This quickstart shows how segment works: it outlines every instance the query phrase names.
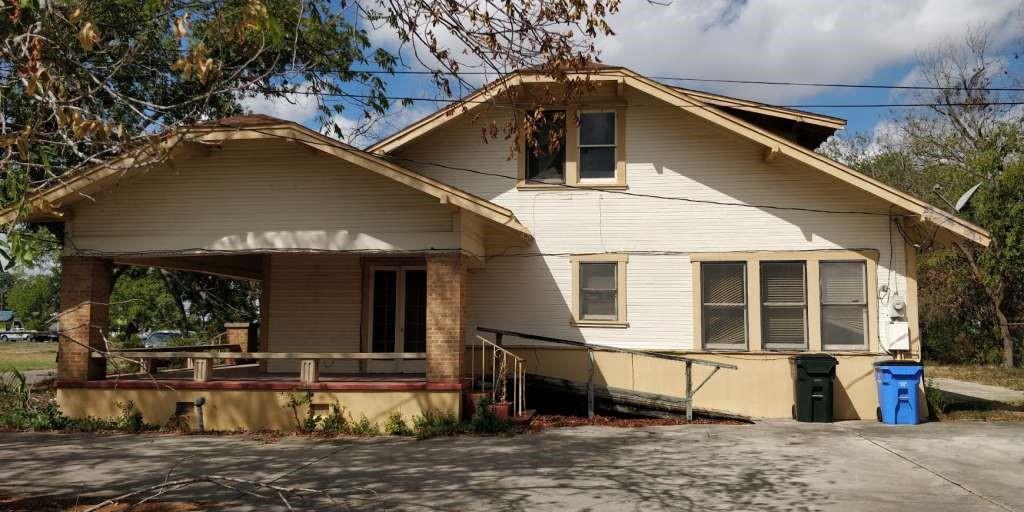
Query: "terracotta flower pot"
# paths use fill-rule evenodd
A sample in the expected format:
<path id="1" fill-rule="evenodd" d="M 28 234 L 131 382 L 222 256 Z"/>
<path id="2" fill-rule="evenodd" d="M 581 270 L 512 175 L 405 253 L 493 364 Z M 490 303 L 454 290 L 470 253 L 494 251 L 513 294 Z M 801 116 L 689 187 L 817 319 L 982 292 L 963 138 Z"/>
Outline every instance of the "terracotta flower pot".
<path id="1" fill-rule="evenodd" d="M 506 401 L 493 404 L 490 406 L 495 415 L 500 419 L 505 420 L 509 419 L 510 415 L 511 407 L 511 403 Z"/>

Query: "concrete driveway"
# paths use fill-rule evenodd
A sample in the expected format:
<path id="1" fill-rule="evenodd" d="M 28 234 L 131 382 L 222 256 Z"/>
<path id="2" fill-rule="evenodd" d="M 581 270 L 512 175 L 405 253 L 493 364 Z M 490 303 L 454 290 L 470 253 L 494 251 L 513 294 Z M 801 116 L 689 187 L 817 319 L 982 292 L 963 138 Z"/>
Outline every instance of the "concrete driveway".
<path id="1" fill-rule="evenodd" d="M 0 434 L 0 490 L 7 495 L 109 496 L 162 481 L 173 466 L 172 480 L 190 474 L 214 474 L 269 481 L 282 486 L 330 489 L 339 497 L 351 492 L 364 499 L 343 502 L 354 509 L 441 510 L 902 510 L 1024 510 L 1024 493 L 1019 492 L 1024 472 L 1024 424 L 937 423 L 911 427 L 892 427 L 870 422 L 847 422 L 829 425 L 800 424 L 787 421 L 735 426 L 713 425 L 620 429 L 592 427 L 554 430 L 508 438 L 460 438 L 417 441 L 401 439 L 316 439 L 289 437 L 268 444 L 246 436 Z M 285 510 L 285 505 L 275 498 L 265 500 L 204 484 L 173 492 L 161 498 L 216 502 L 208 507 L 241 510 Z M 342 509 L 342 505 L 322 500 L 290 501 L 295 509 Z"/>

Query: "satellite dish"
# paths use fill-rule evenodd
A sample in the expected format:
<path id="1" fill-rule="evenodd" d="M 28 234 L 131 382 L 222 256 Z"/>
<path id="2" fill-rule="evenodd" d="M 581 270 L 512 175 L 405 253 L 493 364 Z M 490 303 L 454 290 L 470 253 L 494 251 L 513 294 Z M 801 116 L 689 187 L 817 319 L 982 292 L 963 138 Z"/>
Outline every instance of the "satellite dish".
<path id="1" fill-rule="evenodd" d="M 982 184 L 983 183 L 979 182 L 964 193 L 957 201 L 955 205 L 955 210 L 959 212 L 963 210 L 968 204 L 973 195 L 974 195 Z"/>

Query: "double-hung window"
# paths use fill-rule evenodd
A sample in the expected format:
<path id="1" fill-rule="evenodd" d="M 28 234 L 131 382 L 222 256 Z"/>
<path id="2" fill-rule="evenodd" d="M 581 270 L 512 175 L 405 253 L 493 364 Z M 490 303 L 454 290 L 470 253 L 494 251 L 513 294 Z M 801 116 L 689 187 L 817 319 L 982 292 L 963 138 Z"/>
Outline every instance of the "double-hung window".
<path id="1" fill-rule="evenodd" d="M 767 261 L 760 264 L 761 291 L 761 301 L 762 347 L 767 350 L 782 350 L 807 349 L 807 324 L 806 262 L 801 261 Z"/>
<path id="2" fill-rule="evenodd" d="M 579 112 L 579 163 L 578 172 L 580 181 L 593 180 L 614 180 L 616 176 L 617 162 L 616 131 L 617 116 L 616 112 Z"/>
<path id="3" fill-rule="evenodd" d="M 703 346 L 708 349 L 744 350 L 747 346 L 747 309 L 746 264 L 742 262 L 709 262 L 700 264 L 701 274 L 701 299 Z"/>
<path id="4" fill-rule="evenodd" d="M 549 111 L 544 114 L 542 121 L 537 123 L 536 129 L 524 148 L 526 153 L 525 176 L 527 183 L 565 183 L 566 153 L 565 123 L 566 117 L 566 111 Z"/>
<path id="5" fill-rule="evenodd" d="M 820 268 L 821 328 L 822 346 L 824 350 L 866 350 L 868 346 L 868 316 L 866 266 L 863 261 L 821 261 Z"/>
<path id="6" fill-rule="evenodd" d="M 620 254 L 577 255 L 572 257 L 574 289 L 573 294 L 573 323 L 578 325 L 597 326 L 626 326 L 626 266 L 628 256 Z"/>

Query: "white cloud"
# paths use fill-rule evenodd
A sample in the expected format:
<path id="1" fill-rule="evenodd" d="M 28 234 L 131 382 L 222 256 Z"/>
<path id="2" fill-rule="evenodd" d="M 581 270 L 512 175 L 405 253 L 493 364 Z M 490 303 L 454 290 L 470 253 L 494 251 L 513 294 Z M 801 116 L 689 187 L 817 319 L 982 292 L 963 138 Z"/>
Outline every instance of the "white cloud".
<path id="1" fill-rule="evenodd" d="M 970 29 L 984 25 L 993 31 L 993 42 L 998 48 L 1020 37 L 1020 0 L 989 0 L 966 2 L 956 0 L 851 1 L 843 0 L 718 0 L 690 1 L 677 0 L 665 7 L 638 1 L 624 3 L 620 13 L 610 19 L 616 35 L 600 41 L 603 62 L 625 66 L 649 75 L 780 81 L 863 82 L 886 67 L 911 63 L 918 52 L 951 39 L 960 39 Z M 744 85 L 714 85 L 720 91 L 772 102 L 784 102 L 814 94 L 821 89 Z M 695 88 L 709 88 L 709 84 L 689 82 Z"/>
<path id="2" fill-rule="evenodd" d="M 261 95 L 244 97 L 238 100 L 247 113 L 263 114 L 282 119 L 302 123 L 310 121 L 317 115 L 318 109 L 317 97 L 314 95 L 301 93 L 308 90 L 308 84 L 302 84 L 297 89 L 298 93 L 285 95 L 281 97 L 266 97 Z"/>

